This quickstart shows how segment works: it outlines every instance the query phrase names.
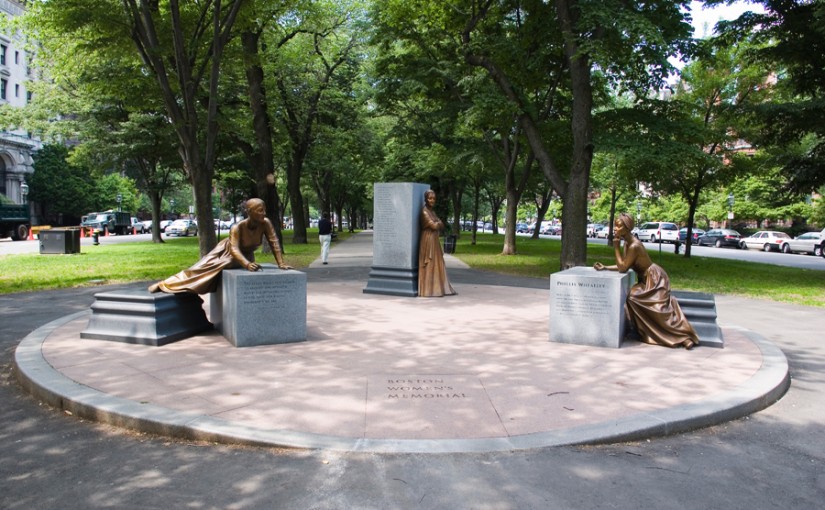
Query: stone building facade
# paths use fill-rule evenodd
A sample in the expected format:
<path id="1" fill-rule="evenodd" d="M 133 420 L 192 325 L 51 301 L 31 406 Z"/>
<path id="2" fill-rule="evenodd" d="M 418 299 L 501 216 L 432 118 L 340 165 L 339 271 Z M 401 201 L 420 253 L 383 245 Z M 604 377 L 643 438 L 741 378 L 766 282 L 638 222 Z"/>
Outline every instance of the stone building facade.
<path id="1" fill-rule="evenodd" d="M 33 171 L 33 155 L 42 145 L 40 141 L 21 130 L 8 131 L 0 130 L 0 193 L 15 203 L 22 203 L 21 185 Z M 22 39 L 18 34 L 0 32 L 0 104 L 21 107 L 25 106 L 31 98 L 27 85 L 34 77 L 30 62 L 30 56 L 25 49 Z M 0 16 L 11 17 L 22 15 L 24 11 L 23 4 L 13 0 L 0 0 Z"/>

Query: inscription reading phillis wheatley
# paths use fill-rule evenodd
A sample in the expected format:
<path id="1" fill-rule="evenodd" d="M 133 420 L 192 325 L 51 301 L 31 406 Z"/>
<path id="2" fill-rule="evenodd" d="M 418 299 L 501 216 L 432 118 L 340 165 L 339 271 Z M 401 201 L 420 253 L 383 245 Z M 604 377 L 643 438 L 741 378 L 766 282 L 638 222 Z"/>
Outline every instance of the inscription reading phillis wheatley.
<path id="1" fill-rule="evenodd" d="M 455 399 L 468 398 L 466 394 L 457 389 L 451 384 L 446 382 L 442 379 L 387 379 L 387 393 L 386 398 L 389 400 L 400 400 L 404 399 L 417 400 L 444 399 Z"/>
<path id="2" fill-rule="evenodd" d="M 609 296 L 602 290 L 606 288 L 606 283 L 574 281 L 556 281 L 555 285 L 554 294 L 556 312 L 563 315 L 584 318 L 597 316 L 610 312 L 610 303 Z"/>

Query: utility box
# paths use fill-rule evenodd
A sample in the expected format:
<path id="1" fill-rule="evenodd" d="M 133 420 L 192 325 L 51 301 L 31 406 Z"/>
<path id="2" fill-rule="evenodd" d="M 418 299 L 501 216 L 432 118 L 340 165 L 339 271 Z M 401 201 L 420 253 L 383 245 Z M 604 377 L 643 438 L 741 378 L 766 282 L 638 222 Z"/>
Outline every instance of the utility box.
<path id="1" fill-rule="evenodd" d="M 80 253 L 80 229 L 51 229 L 49 230 L 43 230 L 39 232 L 40 250 L 40 254 L 73 254 Z"/>
<path id="2" fill-rule="evenodd" d="M 457 236 L 455 235 L 449 234 L 445 236 L 444 243 L 444 253 L 449 254 L 454 254 L 456 249 Z"/>

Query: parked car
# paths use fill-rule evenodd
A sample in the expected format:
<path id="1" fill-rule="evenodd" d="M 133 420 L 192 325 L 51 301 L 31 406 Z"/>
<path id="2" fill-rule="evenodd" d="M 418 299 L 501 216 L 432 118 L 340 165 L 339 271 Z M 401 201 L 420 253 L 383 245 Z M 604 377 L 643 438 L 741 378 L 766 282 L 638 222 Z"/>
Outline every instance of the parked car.
<path id="1" fill-rule="evenodd" d="M 704 234 L 698 237 L 696 244 L 700 246 L 717 246 L 715 247 L 731 246 L 735 248 L 739 248 L 739 243 L 741 236 L 737 231 L 729 229 L 711 229 Z"/>
<path id="2" fill-rule="evenodd" d="M 198 229 L 196 224 L 192 220 L 180 219 L 171 223 L 166 229 L 165 233 L 170 236 L 174 235 L 179 236 L 197 235 Z"/>
<path id="3" fill-rule="evenodd" d="M 135 217 L 131 217 L 131 220 L 133 231 L 138 234 L 142 234 L 146 232 L 146 230 L 143 224 L 144 223 L 140 221 Z"/>
<path id="4" fill-rule="evenodd" d="M 745 249 L 757 249 L 765 251 L 782 251 L 784 243 L 792 239 L 789 235 L 783 232 L 769 231 L 758 231 L 750 236 L 740 239 L 740 248 Z"/>
<path id="5" fill-rule="evenodd" d="M 552 235 L 560 235 L 562 229 L 561 225 L 557 224 L 547 223 L 549 222 L 543 222 L 542 227 L 539 234 Z"/>
<path id="6" fill-rule="evenodd" d="M 161 220 L 159 223 L 160 232 L 165 233 L 167 228 L 174 221 L 170 220 Z"/>
<path id="7" fill-rule="evenodd" d="M 214 221 L 216 230 L 227 231 L 230 229 L 231 225 L 232 224 L 226 221 L 215 219 Z"/>
<path id="8" fill-rule="evenodd" d="M 825 228 L 820 232 L 809 232 L 801 235 L 784 243 L 782 250 L 785 253 L 806 253 L 825 257 Z"/>
<path id="9" fill-rule="evenodd" d="M 695 244 L 699 236 L 705 233 L 705 230 L 697 228 L 692 228 L 692 244 Z M 687 236 L 687 226 L 679 230 L 679 240 L 682 242 L 686 242 Z"/>
<path id="10" fill-rule="evenodd" d="M 150 233 L 152 230 L 152 220 L 147 220 L 140 222 L 142 223 L 144 232 Z"/>
<path id="11" fill-rule="evenodd" d="M 586 233 L 587 237 L 596 237 L 595 232 L 596 234 L 596 229 L 601 225 L 597 224 L 591 223 L 587 225 L 586 230 L 587 228 Z"/>
<path id="12" fill-rule="evenodd" d="M 602 238 L 606 239 L 608 237 L 609 231 L 610 231 L 608 226 L 606 225 L 598 225 L 595 231 L 594 237 L 598 238 Z"/>
<path id="13" fill-rule="evenodd" d="M 679 243 L 679 228 L 675 223 L 665 222 L 649 222 L 644 224 L 640 227 L 636 237 L 642 241 L 658 242 Z"/>
<path id="14" fill-rule="evenodd" d="M 527 233 L 529 228 L 527 224 L 525 223 L 517 223 L 516 226 L 516 233 Z"/>

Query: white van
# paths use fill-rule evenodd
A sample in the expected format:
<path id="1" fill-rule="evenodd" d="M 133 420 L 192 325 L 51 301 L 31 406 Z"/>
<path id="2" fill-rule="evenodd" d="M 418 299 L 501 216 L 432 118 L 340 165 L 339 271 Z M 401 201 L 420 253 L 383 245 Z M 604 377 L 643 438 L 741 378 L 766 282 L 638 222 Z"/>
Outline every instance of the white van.
<path id="1" fill-rule="evenodd" d="M 642 241 L 675 243 L 679 243 L 679 228 L 675 223 L 665 222 L 648 222 L 641 226 L 635 236 Z"/>

